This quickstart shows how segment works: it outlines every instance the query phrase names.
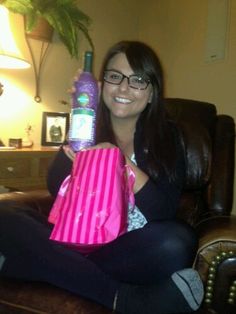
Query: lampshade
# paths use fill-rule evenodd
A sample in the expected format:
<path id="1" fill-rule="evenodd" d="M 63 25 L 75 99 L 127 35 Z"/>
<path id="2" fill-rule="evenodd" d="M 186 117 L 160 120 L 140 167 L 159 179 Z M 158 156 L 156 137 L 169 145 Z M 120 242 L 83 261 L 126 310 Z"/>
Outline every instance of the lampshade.
<path id="1" fill-rule="evenodd" d="M 2 5 L 0 5 L 0 68 L 11 69 L 21 69 L 28 68 L 30 67 L 30 63 L 25 60 L 22 56 L 20 51 L 17 46 L 13 33 L 11 30 L 9 19 L 9 12 L 7 8 L 6 8 Z"/>

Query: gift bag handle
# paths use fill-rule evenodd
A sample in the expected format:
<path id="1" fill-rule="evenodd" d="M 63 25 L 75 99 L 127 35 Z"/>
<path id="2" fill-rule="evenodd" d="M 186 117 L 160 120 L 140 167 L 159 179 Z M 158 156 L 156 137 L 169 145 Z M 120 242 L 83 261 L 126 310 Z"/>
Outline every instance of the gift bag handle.
<path id="1" fill-rule="evenodd" d="M 133 190 L 135 181 L 135 174 L 133 170 L 130 166 L 126 164 L 125 167 L 125 171 L 127 178 L 127 190 L 129 198 L 128 197 L 130 206 L 133 208 L 135 207 L 135 201 L 134 194 Z"/>

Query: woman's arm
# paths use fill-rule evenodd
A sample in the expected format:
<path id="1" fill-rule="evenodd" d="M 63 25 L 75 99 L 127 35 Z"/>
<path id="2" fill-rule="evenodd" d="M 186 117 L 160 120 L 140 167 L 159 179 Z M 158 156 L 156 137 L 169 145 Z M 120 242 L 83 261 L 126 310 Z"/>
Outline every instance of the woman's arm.
<path id="1" fill-rule="evenodd" d="M 171 219 L 175 217 L 178 206 L 184 180 L 185 176 L 185 164 L 184 155 L 182 150 L 179 146 L 178 150 L 177 167 L 176 165 L 177 180 L 170 182 L 167 176 L 163 174 L 159 176 L 157 181 L 152 180 L 145 172 L 138 167 L 134 165 L 132 161 L 128 158 L 126 158 L 127 164 L 129 164 L 135 173 L 135 184 L 134 188 L 135 198 L 135 203 L 141 211 L 148 221 L 155 220 Z M 73 161 L 75 155 L 68 146 L 62 146 L 56 156 L 48 171 L 47 183 L 49 191 L 53 196 L 56 196 L 62 182 L 71 172 Z M 113 145 L 109 143 L 102 143 L 90 148 L 104 148 L 113 147 Z"/>
<path id="2" fill-rule="evenodd" d="M 56 196 L 61 185 L 63 181 L 71 172 L 73 162 L 65 152 L 62 146 L 56 155 L 54 159 L 49 168 L 47 176 L 47 186 L 50 193 L 54 196 Z"/>
<path id="3" fill-rule="evenodd" d="M 176 180 L 170 180 L 166 174 L 162 171 L 156 180 L 149 178 L 143 186 L 135 195 L 135 203 L 141 211 L 148 221 L 156 220 L 171 219 L 175 218 L 177 210 L 179 206 L 180 198 L 185 180 L 185 174 L 186 170 L 184 149 L 182 145 L 178 136 L 176 136 Z M 145 168 L 144 164 L 141 169 Z"/>
<path id="4" fill-rule="evenodd" d="M 175 218 L 177 209 L 179 205 L 179 202 L 182 189 L 164 178 L 159 178 L 158 182 L 154 182 L 150 178 L 140 191 L 135 194 L 135 203 L 140 210 L 148 221 L 158 220 L 171 219 Z"/>

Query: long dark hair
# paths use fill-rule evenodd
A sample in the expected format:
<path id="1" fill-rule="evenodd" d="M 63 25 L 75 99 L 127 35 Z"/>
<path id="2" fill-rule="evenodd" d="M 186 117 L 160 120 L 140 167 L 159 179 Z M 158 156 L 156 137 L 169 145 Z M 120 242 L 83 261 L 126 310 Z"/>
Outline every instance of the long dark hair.
<path id="1" fill-rule="evenodd" d="M 147 163 L 149 175 L 155 178 L 160 170 L 164 170 L 168 175 L 170 179 L 175 177 L 175 145 L 174 141 L 173 130 L 170 126 L 163 101 L 163 72 L 160 61 L 154 51 L 144 43 L 136 41 L 122 41 L 113 46 L 108 52 L 105 58 L 101 71 L 100 79 L 103 87 L 103 76 L 109 62 L 117 53 L 124 53 L 133 71 L 149 78 L 153 91 L 152 101 L 146 107 L 139 117 L 138 124 L 141 128 L 140 139 L 143 144 L 144 148 L 147 153 Z M 111 123 L 109 111 L 102 98 L 99 107 L 97 123 L 97 142 L 102 142 L 107 141 L 117 145 L 116 138 Z"/>

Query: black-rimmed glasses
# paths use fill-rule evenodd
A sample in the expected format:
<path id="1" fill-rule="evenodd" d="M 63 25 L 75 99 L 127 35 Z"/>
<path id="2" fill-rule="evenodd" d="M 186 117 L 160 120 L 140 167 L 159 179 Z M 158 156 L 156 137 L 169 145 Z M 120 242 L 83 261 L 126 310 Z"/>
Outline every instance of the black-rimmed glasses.
<path id="1" fill-rule="evenodd" d="M 125 78 L 127 79 L 129 87 L 136 89 L 143 90 L 145 90 L 148 86 L 150 82 L 148 79 L 146 79 L 139 75 L 134 74 L 129 76 L 127 76 L 118 71 L 110 70 L 106 70 L 104 73 L 104 81 L 108 83 L 116 85 L 120 85 Z"/>

